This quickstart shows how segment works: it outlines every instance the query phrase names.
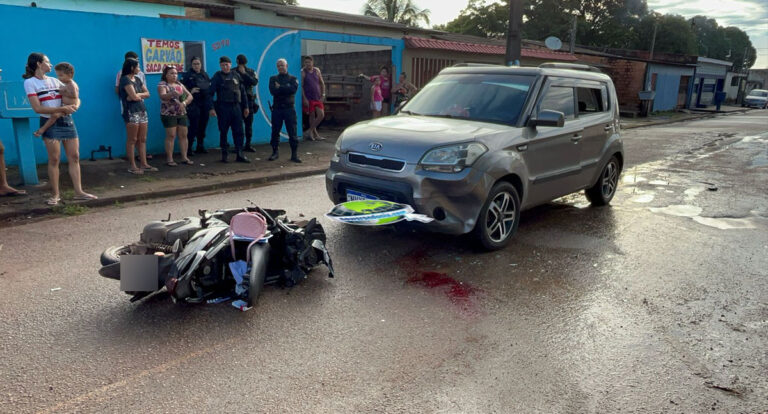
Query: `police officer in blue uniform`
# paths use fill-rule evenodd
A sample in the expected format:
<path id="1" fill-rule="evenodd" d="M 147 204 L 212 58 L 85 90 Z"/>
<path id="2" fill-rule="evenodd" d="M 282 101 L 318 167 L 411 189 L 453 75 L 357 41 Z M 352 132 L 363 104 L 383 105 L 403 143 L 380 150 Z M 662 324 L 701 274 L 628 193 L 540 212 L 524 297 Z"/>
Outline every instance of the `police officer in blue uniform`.
<path id="1" fill-rule="evenodd" d="M 193 101 L 187 108 L 187 112 L 189 121 L 188 136 L 189 145 L 188 146 L 189 155 L 192 155 L 195 139 L 197 139 L 197 147 L 194 152 L 200 154 L 207 153 L 204 144 L 209 117 L 209 112 L 213 107 L 213 103 L 210 92 L 210 78 L 206 71 L 202 69 L 202 60 L 196 56 L 191 59 L 190 69 L 184 76 L 182 82 L 193 95 Z"/>
<path id="2" fill-rule="evenodd" d="M 288 65 L 286 60 L 281 58 L 277 62 L 278 75 L 270 77 L 269 84 L 269 89 L 274 98 L 271 120 L 272 124 L 271 145 L 273 149 L 273 153 L 267 160 L 272 161 L 278 159 L 278 149 L 280 134 L 283 123 L 289 136 L 289 142 L 292 152 L 291 161 L 298 163 L 303 162 L 298 158 L 297 119 L 295 108 L 295 95 L 298 89 L 298 82 L 296 77 L 291 75 L 287 71 Z"/>
<path id="3" fill-rule="evenodd" d="M 255 95 L 254 88 L 258 83 L 258 77 L 253 69 L 246 66 L 248 62 L 246 55 L 241 54 L 236 57 L 237 66 L 236 70 L 241 78 L 245 89 L 249 111 L 249 115 L 244 118 L 244 128 L 245 142 L 243 148 L 244 152 L 255 152 L 255 150 L 251 145 L 253 133 L 253 123 L 254 115 L 259 108 L 255 101 Z"/>
<path id="4" fill-rule="evenodd" d="M 231 70 L 231 60 L 226 56 L 222 56 L 219 61 L 221 70 L 215 73 L 211 81 L 210 90 L 211 97 L 217 96 L 213 108 L 209 115 L 218 117 L 218 125 L 220 133 L 221 161 L 228 162 L 228 149 L 227 134 L 231 127 L 236 155 L 236 161 L 246 163 L 250 162 L 243 154 L 243 119 L 249 115 L 249 110 L 244 87 L 242 79 L 237 72 Z"/>

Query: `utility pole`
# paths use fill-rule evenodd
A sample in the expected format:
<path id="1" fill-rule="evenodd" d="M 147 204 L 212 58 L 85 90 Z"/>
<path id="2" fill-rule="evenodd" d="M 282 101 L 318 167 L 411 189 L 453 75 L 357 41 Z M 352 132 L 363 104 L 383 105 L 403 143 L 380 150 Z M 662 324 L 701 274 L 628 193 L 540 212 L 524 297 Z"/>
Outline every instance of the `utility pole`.
<path id="1" fill-rule="evenodd" d="M 575 45 L 575 39 L 577 27 L 577 20 L 578 14 L 574 13 L 573 15 L 573 19 L 571 32 L 570 37 L 570 53 L 572 54 L 574 53 Z"/>
<path id="2" fill-rule="evenodd" d="M 657 33 L 658 22 L 655 22 L 654 25 L 652 39 L 650 49 L 649 60 L 652 60 L 654 55 L 655 42 Z"/>
<path id="3" fill-rule="evenodd" d="M 509 0 L 509 4 L 510 8 L 505 60 L 508 66 L 520 66 L 521 48 L 522 7 L 522 0 Z"/>

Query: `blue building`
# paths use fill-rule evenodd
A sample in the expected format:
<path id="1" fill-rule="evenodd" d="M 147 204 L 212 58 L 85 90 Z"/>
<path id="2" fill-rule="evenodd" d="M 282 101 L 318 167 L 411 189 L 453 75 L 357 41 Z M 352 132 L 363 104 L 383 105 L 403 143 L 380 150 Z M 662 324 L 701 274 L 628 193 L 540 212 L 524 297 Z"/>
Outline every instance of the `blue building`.
<path id="1" fill-rule="evenodd" d="M 380 30 L 369 36 L 359 34 L 320 30 L 300 29 L 204 19 L 188 16 L 177 6 L 158 3 L 119 1 L 68 1 L 60 0 L 36 1 L 37 7 L 29 7 L 30 2 L 0 0 L 0 3 L 18 3 L 26 6 L 0 4 L 0 39 L 4 46 L 0 61 L 4 81 L 20 81 L 29 52 L 41 52 L 48 56 L 53 64 L 66 60 L 75 66 L 75 79 L 80 87 L 82 107 L 74 116 L 79 131 L 81 153 L 86 154 L 102 145 L 111 146 L 115 156 L 125 155 L 125 127 L 120 115 L 120 105 L 114 91 L 116 73 L 120 70 L 125 52 L 130 50 L 138 52 L 143 67 L 147 69 L 147 50 L 142 50 L 142 41 L 155 40 L 179 42 L 186 64 L 193 54 L 202 56 L 205 70 L 211 75 L 219 69 L 218 59 L 227 54 L 233 61 L 236 54 L 245 54 L 261 80 L 276 74 L 275 61 L 284 57 L 289 63 L 289 72 L 298 75 L 301 65 L 302 46 L 310 42 L 321 42 L 367 46 L 373 49 L 386 49 L 393 65 L 401 68 L 404 43 L 401 30 L 388 35 Z M 146 102 L 150 116 L 148 150 L 153 153 L 163 152 L 164 131 L 159 117 L 160 103 L 155 89 L 160 79 L 160 73 L 147 73 L 147 83 L 151 96 Z M 271 129 L 269 107 L 270 96 L 267 82 L 261 82 L 257 88 L 258 102 L 261 108 L 254 121 L 254 143 L 268 143 Z M 0 135 L 6 148 L 6 161 L 12 165 L 19 163 L 10 120 L 0 118 Z M 34 139 L 34 150 L 37 163 L 47 162 L 47 155 L 41 139 Z M 208 127 L 206 142 L 210 147 L 218 147 L 218 132 L 214 121 Z M 212 10 L 233 12 L 234 6 L 214 4 Z M 208 7 L 204 1 L 185 1 L 178 4 L 196 4 L 202 7 Z M 82 10 L 60 10 L 77 6 Z M 300 112 L 301 99 L 297 99 L 297 108 Z"/>
<path id="2" fill-rule="evenodd" d="M 695 70 L 694 80 L 691 86 L 689 100 L 686 107 L 691 108 L 699 108 L 714 105 L 714 98 L 715 92 L 723 92 L 725 89 L 725 82 L 729 68 L 732 66 L 731 62 L 703 57 L 698 57 Z"/>

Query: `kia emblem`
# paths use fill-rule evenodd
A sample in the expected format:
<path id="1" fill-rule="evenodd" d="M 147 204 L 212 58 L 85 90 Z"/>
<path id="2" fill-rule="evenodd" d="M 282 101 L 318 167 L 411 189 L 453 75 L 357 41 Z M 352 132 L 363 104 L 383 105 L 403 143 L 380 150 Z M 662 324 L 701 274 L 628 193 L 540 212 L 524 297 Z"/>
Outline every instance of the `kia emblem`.
<path id="1" fill-rule="evenodd" d="M 375 151 L 377 152 L 381 150 L 383 146 L 381 143 L 377 142 L 373 142 L 369 144 L 369 148 L 373 151 Z"/>

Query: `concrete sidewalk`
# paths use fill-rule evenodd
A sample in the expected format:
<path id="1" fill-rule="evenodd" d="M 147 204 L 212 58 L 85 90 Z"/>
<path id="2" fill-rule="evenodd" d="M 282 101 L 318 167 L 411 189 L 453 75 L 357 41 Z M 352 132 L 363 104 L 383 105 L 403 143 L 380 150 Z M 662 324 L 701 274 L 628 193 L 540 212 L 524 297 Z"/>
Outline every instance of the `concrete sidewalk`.
<path id="1" fill-rule="evenodd" d="M 751 109 L 737 106 L 721 106 L 721 111 L 716 111 L 714 107 L 691 110 L 687 110 L 679 112 L 667 112 L 643 118 L 621 118 L 621 127 L 624 129 L 629 129 L 680 122 L 726 114 L 743 113 Z"/>
<path id="2" fill-rule="evenodd" d="M 267 143 L 255 147 L 257 152 L 244 154 L 251 160 L 250 164 L 234 162 L 234 155 L 230 154 L 230 162 L 221 164 L 219 149 L 209 149 L 209 154 L 196 154 L 191 159 L 195 164 L 172 167 L 165 165 L 165 154 L 154 154 L 150 164 L 158 168 L 159 172 L 146 172 L 142 175 L 129 174 L 127 160 L 119 158 L 91 161 L 87 159 L 80 160 L 84 191 L 97 195 L 100 199 L 85 202 L 72 200 L 74 195 L 65 163 L 60 166 L 62 203 L 55 207 L 46 206 L 45 201 L 50 197 L 50 187 L 47 181 L 47 164 L 38 165 L 38 173 L 42 183 L 37 186 L 20 186 L 21 179 L 15 167 L 8 169 L 8 180 L 11 185 L 27 191 L 28 196 L 0 197 L 0 227 L 48 214 L 73 215 L 83 213 L 88 207 L 107 206 L 132 201 L 221 190 L 254 187 L 265 183 L 324 173 L 334 150 L 334 144 L 341 130 L 331 130 L 323 128 L 320 134 L 327 139 L 323 141 L 299 141 L 299 155 L 303 163 L 290 162 L 290 148 L 287 142 L 280 142 L 280 159 L 271 162 L 267 161 L 272 149 Z M 174 160 L 180 161 L 177 153 Z"/>

